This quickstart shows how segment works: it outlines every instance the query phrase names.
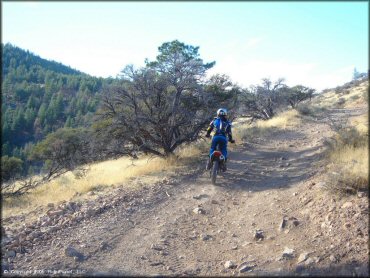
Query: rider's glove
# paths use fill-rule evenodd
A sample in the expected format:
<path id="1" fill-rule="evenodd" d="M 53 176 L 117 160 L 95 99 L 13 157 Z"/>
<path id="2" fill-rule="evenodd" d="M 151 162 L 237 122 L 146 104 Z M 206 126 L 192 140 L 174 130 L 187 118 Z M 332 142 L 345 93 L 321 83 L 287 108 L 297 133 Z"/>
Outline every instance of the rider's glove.
<path id="1" fill-rule="evenodd" d="M 207 133 L 205 136 L 208 138 L 210 138 L 210 133 Z"/>

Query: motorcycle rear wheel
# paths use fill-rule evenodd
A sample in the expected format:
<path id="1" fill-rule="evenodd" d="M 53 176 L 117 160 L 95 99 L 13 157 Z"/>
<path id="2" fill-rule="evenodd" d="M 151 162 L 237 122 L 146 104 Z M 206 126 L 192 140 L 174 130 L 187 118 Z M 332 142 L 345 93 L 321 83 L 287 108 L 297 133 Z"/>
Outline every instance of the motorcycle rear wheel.
<path id="1" fill-rule="evenodd" d="M 211 170 L 211 178 L 212 184 L 216 185 L 214 184 L 216 184 L 216 180 L 219 168 L 219 160 L 218 162 L 217 160 L 213 162 L 213 166 Z"/>

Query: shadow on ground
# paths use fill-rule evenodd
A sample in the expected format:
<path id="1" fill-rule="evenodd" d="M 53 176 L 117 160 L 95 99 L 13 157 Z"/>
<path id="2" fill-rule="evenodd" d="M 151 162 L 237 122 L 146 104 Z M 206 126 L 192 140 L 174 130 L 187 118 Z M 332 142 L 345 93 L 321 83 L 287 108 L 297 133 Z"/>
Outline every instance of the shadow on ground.
<path id="1" fill-rule="evenodd" d="M 315 174 L 315 164 L 320 161 L 323 155 L 321 150 L 322 146 L 315 146 L 299 151 L 294 148 L 282 151 L 277 148 L 260 148 L 256 149 L 244 148 L 238 151 L 230 152 L 230 158 L 228 162 L 228 171 L 225 173 L 221 173 L 218 179 L 218 187 L 226 189 L 260 191 L 269 189 L 288 188 L 293 185 L 309 178 Z"/>

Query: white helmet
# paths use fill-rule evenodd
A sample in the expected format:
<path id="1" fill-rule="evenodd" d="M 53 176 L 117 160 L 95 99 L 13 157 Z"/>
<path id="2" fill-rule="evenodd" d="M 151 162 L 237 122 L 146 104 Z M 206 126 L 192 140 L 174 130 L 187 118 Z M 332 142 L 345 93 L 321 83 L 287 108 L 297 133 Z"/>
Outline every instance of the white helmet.
<path id="1" fill-rule="evenodd" d="M 227 110 L 223 108 L 221 108 L 217 110 L 217 116 L 227 116 Z"/>

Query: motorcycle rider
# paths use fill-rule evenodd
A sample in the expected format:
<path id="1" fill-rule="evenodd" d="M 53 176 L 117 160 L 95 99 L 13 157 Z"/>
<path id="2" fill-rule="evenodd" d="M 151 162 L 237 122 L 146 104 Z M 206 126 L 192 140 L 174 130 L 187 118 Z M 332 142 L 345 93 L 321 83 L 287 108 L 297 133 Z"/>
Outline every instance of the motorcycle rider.
<path id="1" fill-rule="evenodd" d="M 213 136 L 210 150 L 209 157 L 206 168 L 208 171 L 211 167 L 212 163 L 211 158 L 214 151 L 218 143 L 222 153 L 225 158 L 223 165 L 223 171 L 227 170 L 226 166 L 227 156 L 227 141 L 233 143 L 236 141 L 232 139 L 231 124 L 227 119 L 227 110 L 223 108 L 217 109 L 217 117 L 212 120 L 207 130 L 206 137 L 209 138 L 212 131 L 215 129 L 214 136 Z M 227 139 L 228 136 L 228 141 Z"/>

